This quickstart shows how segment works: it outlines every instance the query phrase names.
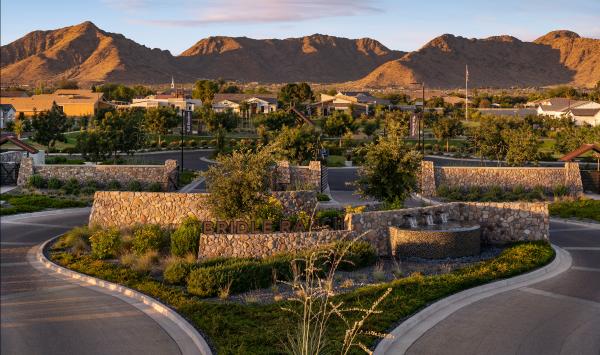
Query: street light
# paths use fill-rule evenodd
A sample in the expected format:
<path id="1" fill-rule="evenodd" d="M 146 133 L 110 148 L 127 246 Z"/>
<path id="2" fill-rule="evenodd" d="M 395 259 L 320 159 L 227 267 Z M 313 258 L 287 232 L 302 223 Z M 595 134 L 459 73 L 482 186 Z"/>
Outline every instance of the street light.
<path id="1" fill-rule="evenodd" d="M 421 85 L 422 87 L 422 111 L 420 116 L 419 125 L 419 135 L 418 140 L 421 145 L 422 153 L 423 157 L 425 156 L 424 143 L 424 119 L 425 97 L 425 83 L 423 82 L 412 82 L 411 85 Z M 421 139 L 421 135 L 422 133 L 422 137 Z"/>

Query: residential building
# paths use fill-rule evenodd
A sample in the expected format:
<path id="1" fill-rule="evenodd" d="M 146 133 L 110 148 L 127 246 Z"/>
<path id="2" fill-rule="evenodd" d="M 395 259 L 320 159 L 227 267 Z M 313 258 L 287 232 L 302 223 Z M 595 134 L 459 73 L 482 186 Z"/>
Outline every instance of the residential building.
<path id="1" fill-rule="evenodd" d="M 309 109 L 312 115 L 324 116 L 329 115 L 335 111 L 342 111 L 353 114 L 353 115 L 368 114 L 373 111 L 375 106 L 380 105 L 389 107 L 390 103 L 389 100 L 374 97 L 366 92 L 339 92 L 334 95 L 321 94 L 320 101 L 309 105 Z"/>
<path id="2" fill-rule="evenodd" d="M 17 116 L 21 112 L 26 116 L 32 116 L 38 112 L 49 110 L 54 102 L 60 107 L 67 116 L 77 116 L 92 115 L 99 109 L 112 107 L 112 104 L 103 100 L 103 93 L 89 90 L 66 90 L 60 89 L 51 94 L 34 95 L 30 97 L 0 97 L 0 104 L 11 104 L 16 111 Z"/>
<path id="3" fill-rule="evenodd" d="M 600 126 L 600 107 L 596 108 L 581 108 L 572 108 L 567 110 L 566 115 L 574 120 L 576 125 L 583 125 Z"/>
<path id="4" fill-rule="evenodd" d="M 124 107 L 140 107 L 148 109 L 148 108 L 165 107 L 172 107 L 179 110 L 192 110 L 192 111 L 196 108 L 202 107 L 202 101 L 199 99 L 195 99 L 184 97 L 180 95 L 162 94 L 156 95 L 151 95 L 141 99 L 133 99 L 131 104 Z"/>
<path id="5" fill-rule="evenodd" d="M 233 94 L 216 94 L 213 99 L 212 103 L 212 107 L 215 112 L 224 112 L 230 110 L 236 114 L 252 116 L 256 114 L 275 112 L 278 108 L 276 95 L 266 94 L 242 94 L 237 93 Z M 245 108 L 243 103 L 248 104 Z"/>
<path id="6" fill-rule="evenodd" d="M 580 109 L 591 109 L 600 108 L 600 104 L 592 101 L 575 100 L 566 98 L 552 98 L 548 99 L 538 100 L 533 103 L 537 108 L 538 115 L 544 115 L 559 118 L 567 114 L 568 110 L 577 108 Z M 532 102 L 528 104 L 531 106 Z"/>
<path id="7" fill-rule="evenodd" d="M 11 121 L 14 121 L 16 117 L 16 111 L 12 104 L 0 104 L 0 129 L 4 129 L 5 128 L 7 123 Z"/>

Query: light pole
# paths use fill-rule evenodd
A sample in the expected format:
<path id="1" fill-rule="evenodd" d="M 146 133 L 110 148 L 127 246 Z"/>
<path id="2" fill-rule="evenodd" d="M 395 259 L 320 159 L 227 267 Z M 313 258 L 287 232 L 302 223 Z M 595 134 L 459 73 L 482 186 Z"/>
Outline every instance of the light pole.
<path id="1" fill-rule="evenodd" d="M 421 85 L 422 87 L 422 109 L 419 122 L 419 134 L 418 141 L 421 146 L 422 153 L 423 157 L 425 156 L 424 141 L 424 120 L 425 98 L 425 83 L 423 82 L 413 82 L 410 84 L 415 85 Z"/>

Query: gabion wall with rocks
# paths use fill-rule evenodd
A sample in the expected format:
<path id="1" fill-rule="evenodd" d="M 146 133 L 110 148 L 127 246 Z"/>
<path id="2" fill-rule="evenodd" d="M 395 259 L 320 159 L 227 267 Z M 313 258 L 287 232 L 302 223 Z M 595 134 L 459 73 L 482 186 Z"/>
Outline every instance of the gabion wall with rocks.
<path id="1" fill-rule="evenodd" d="M 327 168 L 322 166 L 320 161 L 311 161 L 308 166 L 296 166 L 290 165 L 289 161 L 281 161 L 277 163 L 276 172 L 276 188 L 279 190 L 306 190 L 310 189 L 318 191 L 321 191 L 328 186 L 322 186 L 322 177 L 323 169 Z"/>
<path id="2" fill-rule="evenodd" d="M 291 252 L 300 250 L 313 248 L 317 246 L 331 243 L 340 240 L 351 240 L 355 236 L 354 232 L 346 230 L 322 230 L 324 231 L 273 233 L 235 234 L 201 234 L 200 241 L 198 259 L 214 257 L 264 257 L 283 252 Z"/>
<path id="3" fill-rule="evenodd" d="M 102 186 L 107 184 L 112 180 L 118 181 L 122 184 L 126 184 L 132 181 L 138 181 L 143 185 L 149 185 L 153 183 L 159 183 L 165 191 L 169 191 L 177 188 L 178 170 L 177 160 L 166 160 L 164 165 L 68 165 L 54 164 L 48 165 L 44 164 L 40 165 L 35 165 L 32 158 L 23 157 L 21 161 L 18 180 L 18 185 L 25 185 L 31 175 L 39 175 L 46 179 L 55 178 L 63 181 L 67 181 L 73 178 L 77 179 L 81 184 L 91 180 Z"/>
<path id="4" fill-rule="evenodd" d="M 543 187 L 546 192 L 552 192 L 558 185 L 563 185 L 569 189 L 570 194 L 577 195 L 583 191 L 579 166 L 577 162 L 566 162 L 564 167 L 449 167 L 435 167 L 432 161 L 423 161 L 421 167 L 421 190 L 424 196 L 435 196 L 437 187 L 444 186 L 452 188 L 459 187 L 465 189 L 472 187 L 484 188 L 493 186 L 497 186 L 509 190 L 515 187 L 520 186 L 526 189 L 532 189 L 539 186 Z"/>
<path id="5" fill-rule="evenodd" d="M 207 206 L 208 193 L 163 193 L 141 192 L 99 191 L 95 193 L 89 224 L 121 228 L 146 223 L 172 227 L 178 225 L 189 216 L 194 216 L 201 221 L 206 221 L 214 219 Z M 305 212 L 310 216 L 317 202 L 315 191 L 285 191 L 272 193 L 282 204 L 284 215 L 294 215 L 301 211 Z"/>
<path id="6" fill-rule="evenodd" d="M 459 230 L 421 230 L 405 228 L 390 227 L 390 240 L 392 255 L 403 257 L 417 257 L 431 259 L 457 258 L 467 256 L 479 255 L 481 245 L 480 228 L 477 224 L 468 228 L 463 228 Z"/>

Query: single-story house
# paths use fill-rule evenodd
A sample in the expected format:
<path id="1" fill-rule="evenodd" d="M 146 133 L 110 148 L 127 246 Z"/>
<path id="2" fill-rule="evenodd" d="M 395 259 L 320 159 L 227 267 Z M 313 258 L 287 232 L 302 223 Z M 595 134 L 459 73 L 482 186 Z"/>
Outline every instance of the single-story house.
<path id="1" fill-rule="evenodd" d="M 309 105 L 309 109 L 311 115 L 326 116 L 335 111 L 342 111 L 354 114 L 352 115 L 368 114 L 373 111 L 376 105 L 390 106 L 389 100 L 374 97 L 366 92 L 350 92 L 339 92 L 334 95 L 321 94 L 320 101 Z"/>
<path id="2" fill-rule="evenodd" d="M 235 113 L 241 115 L 247 115 L 252 116 L 256 114 L 275 112 L 278 107 L 276 95 L 261 94 L 257 95 L 253 94 L 242 94 L 236 93 L 234 94 L 216 94 L 212 101 L 212 107 L 215 112 L 224 112 L 230 110 Z M 247 104 L 245 110 L 243 103 Z"/>
<path id="3" fill-rule="evenodd" d="M 559 118 L 567 114 L 570 109 L 591 109 L 600 108 L 600 104 L 592 101 L 576 100 L 565 98 L 550 98 L 536 101 L 537 106 L 537 111 L 538 115 L 544 115 Z"/>
<path id="4" fill-rule="evenodd" d="M 76 116 L 93 115 L 98 109 L 112 107 L 112 104 L 103 100 L 103 93 L 80 89 L 72 90 L 60 89 L 51 94 L 34 95 L 30 97 L 0 97 L 0 104 L 10 104 L 15 108 L 17 116 L 21 112 L 26 116 L 32 116 L 38 112 L 50 110 L 54 101 L 60 107 L 67 116 Z"/>
<path id="5" fill-rule="evenodd" d="M 583 125 L 587 124 L 592 126 L 596 126 L 600 125 L 600 107 L 596 108 L 581 108 L 572 108 L 567 110 L 566 115 L 574 120 L 576 125 Z"/>
<path id="6" fill-rule="evenodd" d="M 11 122 L 9 121 L 14 121 L 16 117 L 16 111 L 12 104 L 0 104 L 0 129 L 4 129 L 6 127 L 6 123 Z"/>
<path id="7" fill-rule="evenodd" d="M 163 107 L 171 107 L 175 108 L 179 110 L 190 110 L 192 111 L 196 108 L 202 107 L 202 101 L 199 99 L 195 99 L 168 94 L 161 94 L 157 95 L 151 95 L 144 98 L 138 99 L 133 99 L 131 104 L 124 107 L 141 107 L 146 109 L 150 108 Z"/>

